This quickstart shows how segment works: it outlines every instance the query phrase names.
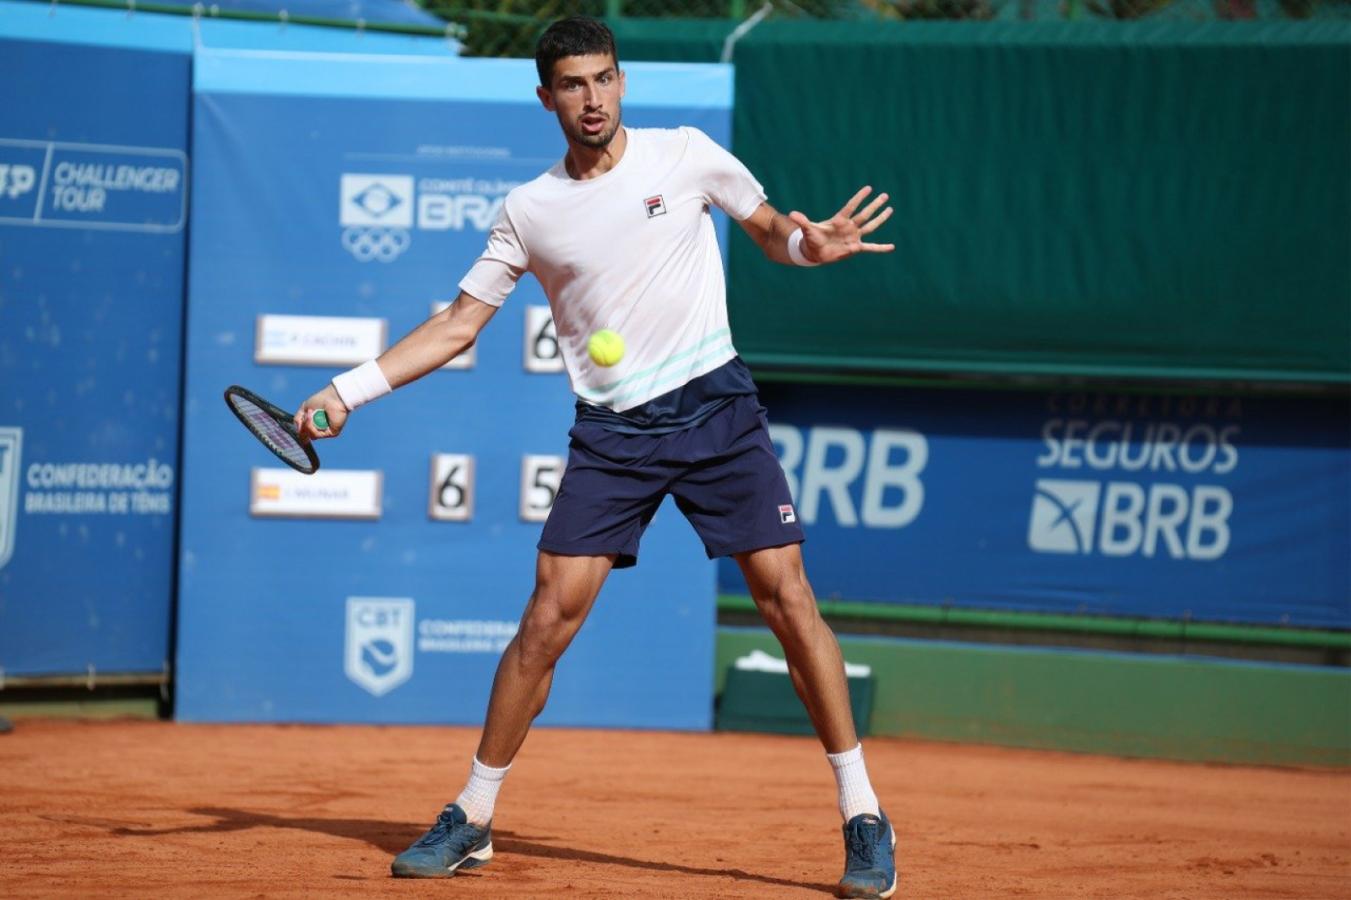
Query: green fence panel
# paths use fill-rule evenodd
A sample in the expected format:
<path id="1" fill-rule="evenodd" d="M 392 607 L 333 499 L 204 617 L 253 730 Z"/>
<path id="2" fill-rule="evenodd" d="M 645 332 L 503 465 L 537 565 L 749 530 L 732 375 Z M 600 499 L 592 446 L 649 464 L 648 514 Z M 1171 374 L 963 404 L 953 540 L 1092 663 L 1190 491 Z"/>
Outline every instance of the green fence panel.
<path id="1" fill-rule="evenodd" d="M 1238 662 L 1177 656 L 1069 651 L 1031 647 L 1020 648 L 842 635 L 839 640 L 846 661 L 871 666 L 876 689 L 871 719 L 871 734 L 1059 750 L 1232 763 L 1351 766 L 1351 672 L 1339 668 Z M 715 663 L 715 693 L 724 694 L 728 669 L 736 659 L 756 649 L 783 658 L 777 642 L 768 629 L 723 627 L 718 630 Z"/>
<path id="2" fill-rule="evenodd" d="M 615 36 L 621 59 L 684 62 L 719 62 L 727 38 L 739 23 L 728 19 L 667 19 L 645 18 L 614 18 L 606 20 Z"/>
<path id="3" fill-rule="evenodd" d="M 902 371 L 1349 383 L 1351 371 L 1351 27 L 1349 23 L 932 23 L 868 24 L 770 21 L 750 31 L 738 45 L 734 149 L 764 183 L 773 204 L 824 219 L 863 183 L 891 192 L 897 213 L 877 237 L 897 243 L 896 253 L 808 271 L 772 264 L 740 233 L 734 234 L 729 266 L 733 326 L 741 353 L 755 365 L 803 370 Z M 717 36 L 702 35 L 705 54 Z"/>

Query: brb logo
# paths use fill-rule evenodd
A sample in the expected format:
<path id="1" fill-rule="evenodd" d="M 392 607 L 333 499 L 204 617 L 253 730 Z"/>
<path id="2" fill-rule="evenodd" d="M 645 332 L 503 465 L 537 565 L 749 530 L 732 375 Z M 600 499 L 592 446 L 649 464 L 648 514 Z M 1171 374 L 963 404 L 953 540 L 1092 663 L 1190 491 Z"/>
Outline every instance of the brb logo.
<path id="1" fill-rule="evenodd" d="M 1229 520 L 1235 505 L 1229 488 L 1214 482 L 1236 470 L 1240 458 L 1235 443 L 1241 426 L 1226 419 L 1237 415 L 1236 407 L 1227 401 L 1223 412 L 1213 403 L 1192 398 L 1109 398 L 1090 409 L 1069 410 L 1108 413 L 1102 418 L 1053 416 L 1044 422 L 1041 436 L 1046 449 L 1035 461 L 1039 469 L 1097 477 L 1036 479 L 1028 530 L 1028 545 L 1034 552 L 1119 557 L 1137 556 L 1209 561 L 1223 557 L 1231 541 Z M 1052 398 L 1052 407 L 1077 404 L 1075 399 Z M 1141 412 L 1152 418 L 1135 418 Z"/>
<path id="2" fill-rule="evenodd" d="M 877 428 L 870 434 L 850 428 L 834 427 L 799 428 L 775 423 L 769 430 L 803 525 L 814 525 L 826 504 L 831 505 L 835 521 L 839 527 L 900 528 L 911 524 L 919 515 L 924 505 L 924 486 L 920 477 L 928 461 L 928 443 L 924 435 L 914 430 Z M 792 521 L 792 506 L 779 508 L 782 522 Z"/>
<path id="3" fill-rule="evenodd" d="M 23 432 L 19 427 L 0 427 L 0 568 L 4 567 L 13 555 L 17 517 L 22 440 Z"/>
<path id="4" fill-rule="evenodd" d="M 409 679 L 413 669 L 414 600 L 408 599 L 349 597 L 347 601 L 347 614 L 344 670 L 349 679 L 378 698 Z"/>
<path id="5" fill-rule="evenodd" d="M 344 173 L 340 179 L 340 219 L 343 246 L 359 261 L 393 262 L 411 246 L 413 229 L 424 231 L 463 231 L 468 228 L 485 233 L 490 229 L 500 211 L 506 194 L 520 182 L 469 177 L 452 179 L 426 177 L 415 182 L 411 175 Z"/>

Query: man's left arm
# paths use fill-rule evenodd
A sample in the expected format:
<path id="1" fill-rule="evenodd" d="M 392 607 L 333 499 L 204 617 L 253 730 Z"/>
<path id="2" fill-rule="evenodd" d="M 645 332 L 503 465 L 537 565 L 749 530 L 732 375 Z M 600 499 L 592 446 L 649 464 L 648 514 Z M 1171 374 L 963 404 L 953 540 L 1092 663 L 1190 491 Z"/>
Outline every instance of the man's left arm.
<path id="1" fill-rule="evenodd" d="M 769 258 L 779 263 L 809 266 L 835 262 L 860 253 L 884 253 L 894 251 L 894 245 L 864 241 L 894 213 L 891 207 L 884 207 L 889 196 L 885 193 L 879 194 L 863 207 L 863 202 L 873 190 L 865 185 L 835 215 L 821 222 L 813 222 L 800 212 L 780 213 L 767 203 L 763 203 L 748 217 L 738 223 Z"/>

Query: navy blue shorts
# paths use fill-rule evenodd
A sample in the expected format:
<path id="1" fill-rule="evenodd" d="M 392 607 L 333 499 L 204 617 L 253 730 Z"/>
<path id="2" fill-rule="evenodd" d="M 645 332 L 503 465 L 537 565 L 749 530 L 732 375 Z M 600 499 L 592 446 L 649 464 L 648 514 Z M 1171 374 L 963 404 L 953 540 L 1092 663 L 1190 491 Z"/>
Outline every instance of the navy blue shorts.
<path id="1" fill-rule="evenodd" d="M 804 541 L 789 489 L 768 434 L 765 413 L 754 396 L 740 396 L 701 423 L 679 431 L 658 435 L 618 433 L 593 422 L 580 422 L 571 429 L 568 464 L 537 548 L 565 555 L 617 555 L 615 569 L 636 565 L 640 538 L 667 493 L 673 495 L 678 507 L 698 533 L 710 558 Z"/>

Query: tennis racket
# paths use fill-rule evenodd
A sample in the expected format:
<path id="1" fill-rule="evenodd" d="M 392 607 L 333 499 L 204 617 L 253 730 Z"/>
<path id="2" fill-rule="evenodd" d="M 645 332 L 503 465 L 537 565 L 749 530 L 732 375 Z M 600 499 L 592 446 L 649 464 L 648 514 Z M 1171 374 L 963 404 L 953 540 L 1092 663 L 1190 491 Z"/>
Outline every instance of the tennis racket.
<path id="1" fill-rule="evenodd" d="M 305 474 L 312 474 L 320 468 L 319 459 L 311 443 L 301 440 L 295 427 L 292 415 L 241 386 L 233 385 L 226 389 L 224 396 L 227 405 L 244 426 L 268 449 L 290 467 Z M 319 410 L 314 413 L 314 424 L 321 430 L 327 429 L 328 421 L 325 411 Z"/>

